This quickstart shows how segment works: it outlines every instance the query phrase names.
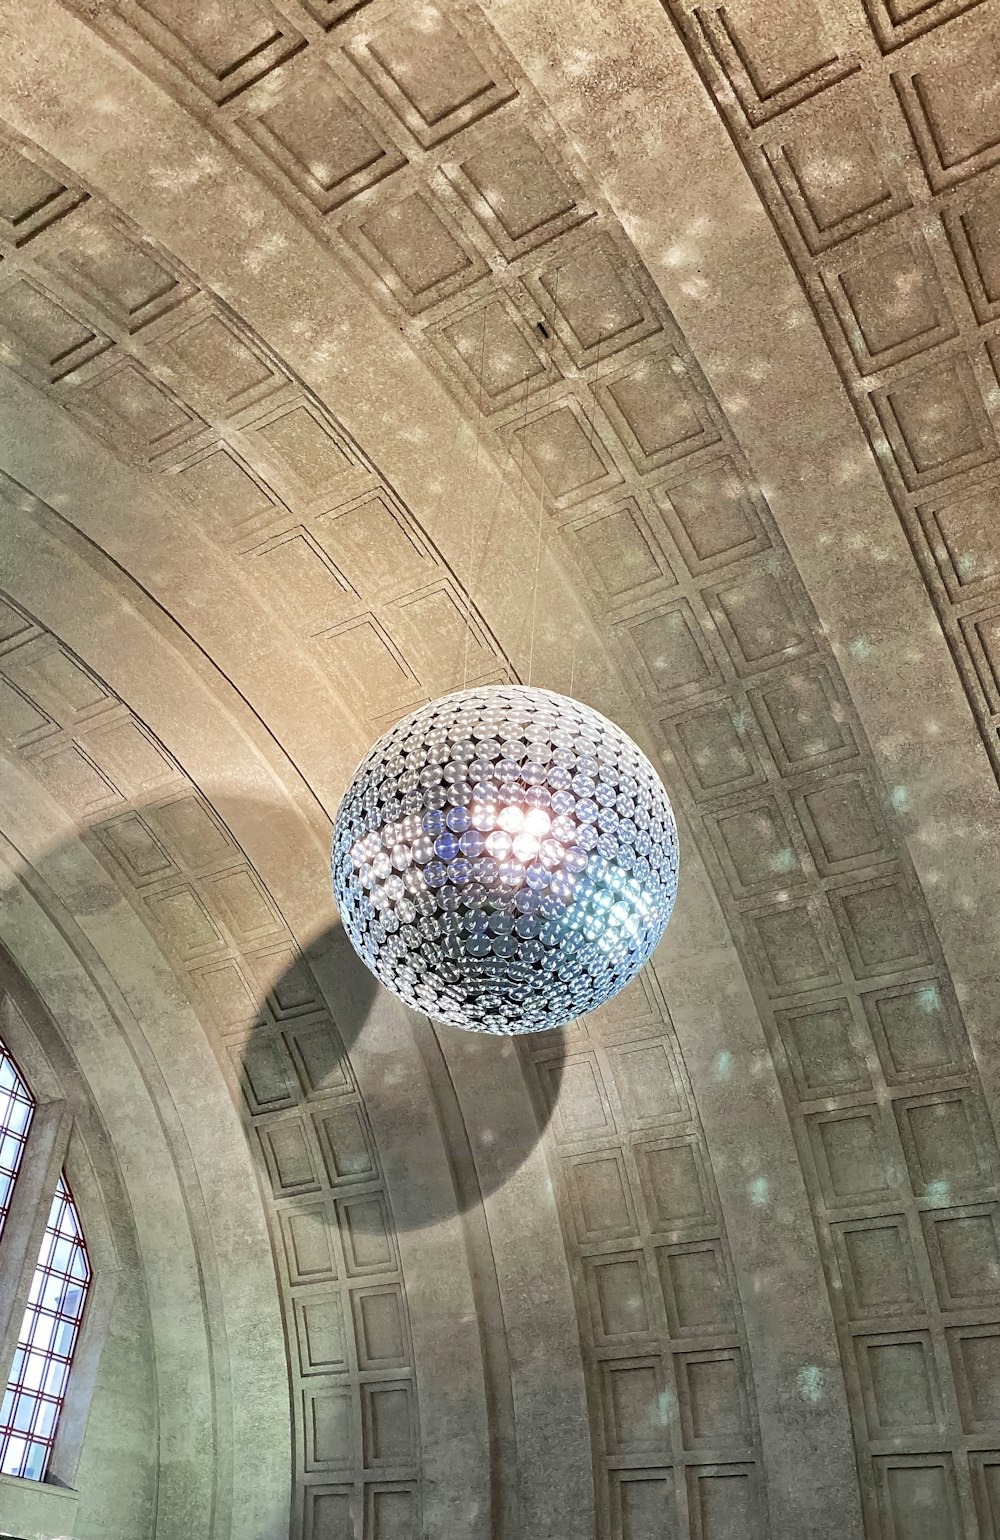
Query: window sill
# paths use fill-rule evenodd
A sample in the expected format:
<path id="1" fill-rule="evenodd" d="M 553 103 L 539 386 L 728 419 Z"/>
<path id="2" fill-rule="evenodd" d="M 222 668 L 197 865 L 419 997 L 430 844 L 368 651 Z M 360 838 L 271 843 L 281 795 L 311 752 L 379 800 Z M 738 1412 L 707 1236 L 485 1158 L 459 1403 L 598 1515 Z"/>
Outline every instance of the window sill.
<path id="1" fill-rule="evenodd" d="M 0 1474 L 0 1536 L 30 1536 L 35 1540 L 61 1540 L 73 1534 L 78 1497 L 77 1491 L 50 1484 Z"/>

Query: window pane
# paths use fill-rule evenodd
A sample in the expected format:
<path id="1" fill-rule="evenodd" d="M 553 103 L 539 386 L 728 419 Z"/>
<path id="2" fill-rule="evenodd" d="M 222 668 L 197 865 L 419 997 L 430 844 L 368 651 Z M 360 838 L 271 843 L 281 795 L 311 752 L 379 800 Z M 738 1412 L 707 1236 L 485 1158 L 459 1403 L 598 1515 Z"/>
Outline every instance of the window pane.
<path id="1" fill-rule="evenodd" d="M 44 1378 L 47 1362 L 45 1356 L 41 1354 L 29 1353 L 25 1359 L 21 1383 L 30 1390 L 40 1390 Z"/>
<path id="2" fill-rule="evenodd" d="M 69 1371 L 69 1363 L 61 1359 L 51 1359 L 42 1389 L 45 1394 L 58 1400 L 62 1400 Z"/>
<path id="3" fill-rule="evenodd" d="M 19 1160 L 22 1147 L 22 1141 L 20 1136 L 6 1130 L 0 1140 L 0 1165 L 4 1170 L 13 1172 L 16 1168 Z"/>
<path id="4" fill-rule="evenodd" d="M 43 1475 L 51 1445 L 47 1442 L 31 1442 L 27 1447 L 27 1451 L 24 1469 L 21 1474 L 27 1479 L 41 1480 Z"/>
<path id="5" fill-rule="evenodd" d="M 75 1340 L 76 1328 L 74 1323 L 70 1320 L 62 1320 L 57 1323 L 51 1347 L 52 1352 L 67 1360 L 71 1357 Z"/>
<path id="6" fill-rule="evenodd" d="M 89 1274 L 86 1279 L 71 1279 L 65 1283 L 63 1291 L 61 1295 L 59 1308 L 61 1315 L 65 1318 L 78 1320 L 82 1313 Z"/>
<path id="7" fill-rule="evenodd" d="M 48 1439 L 52 1437 L 60 1408 L 60 1401 L 47 1399 L 39 1405 L 39 1407 L 34 1426 L 35 1435 L 39 1438 Z"/>
<path id="8" fill-rule="evenodd" d="M 42 1480 L 50 1457 L 91 1276 L 84 1239 L 75 1206 L 63 1172 L 59 1180 L 32 1285 L 0 1417 L 0 1471 L 34 1480 Z"/>
<path id="9" fill-rule="evenodd" d="M 29 1330 L 31 1334 L 30 1345 L 34 1353 L 47 1353 L 53 1350 L 54 1342 L 59 1326 L 59 1318 L 51 1314 L 44 1315 L 35 1314 L 33 1319 L 26 1319 L 21 1336 L 26 1336 Z"/>
<path id="10" fill-rule="evenodd" d="M 23 1438 L 11 1437 L 6 1440 L 2 1460 L 0 1460 L 0 1470 L 7 1474 L 18 1475 L 23 1474 L 23 1466 L 28 1447 L 26 1442 Z"/>
<path id="11" fill-rule="evenodd" d="M 22 1136 L 25 1134 L 33 1112 L 33 1104 L 25 1100 L 11 1097 L 6 1100 L 7 1112 L 6 1125 L 14 1135 Z"/>
<path id="12" fill-rule="evenodd" d="M 53 1239 L 49 1254 L 46 1260 L 47 1264 L 65 1274 L 70 1264 L 75 1248 L 72 1241 L 63 1237 Z"/>
<path id="13" fill-rule="evenodd" d="M 36 1273 L 36 1277 L 41 1283 L 36 1297 L 36 1301 L 39 1307 L 47 1311 L 55 1311 L 59 1309 L 66 1281 L 58 1274 L 51 1271 L 42 1264 Z"/>

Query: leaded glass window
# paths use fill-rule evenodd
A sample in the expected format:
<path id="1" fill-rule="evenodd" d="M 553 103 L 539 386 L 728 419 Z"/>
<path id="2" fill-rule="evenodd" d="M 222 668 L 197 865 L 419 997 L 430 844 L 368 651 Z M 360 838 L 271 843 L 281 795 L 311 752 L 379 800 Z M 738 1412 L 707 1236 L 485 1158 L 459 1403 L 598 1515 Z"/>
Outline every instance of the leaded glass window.
<path id="1" fill-rule="evenodd" d="M 36 1261 L 0 1407 L 0 1473 L 40 1482 L 45 1478 L 53 1450 L 91 1279 L 91 1269 L 80 1217 L 64 1169 L 58 1177 L 54 1194 L 42 1192 L 42 1201 L 50 1204 L 40 1251 Z M 38 1105 L 11 1056 L 0 1041 L 0 1240 L 26 1150 L 30 1166 L 32 1145 L 28 1137 Z M 14 1248 L 28 1244 L 24 1235 Z M 24 1263 L 30 1265 L 31 1253 L 24 1257 Z"/>

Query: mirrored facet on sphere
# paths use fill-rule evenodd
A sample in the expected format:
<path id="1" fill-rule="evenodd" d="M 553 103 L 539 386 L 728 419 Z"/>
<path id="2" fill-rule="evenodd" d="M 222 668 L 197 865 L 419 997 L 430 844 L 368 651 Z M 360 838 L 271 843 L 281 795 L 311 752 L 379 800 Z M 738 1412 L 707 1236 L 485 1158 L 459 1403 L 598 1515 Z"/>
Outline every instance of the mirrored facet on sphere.
<path id="1" fill-rule="evenodd" d="M 617 726 L 579 702 L 537 688 L 491 686 L 452 694 L 399 721 L 368 753 L 341 802 L 335 821 L 332 860 L 333 890 L 347 936 L 375 976 L 406 1003 L 435 1020 L 470 1030 L 509 1034 L 554 1029 L 608 1001 L 636 975 L 662 936 L 675 900 L 678 875 L 678 834 L 667 794 L 650 761 Z"/>

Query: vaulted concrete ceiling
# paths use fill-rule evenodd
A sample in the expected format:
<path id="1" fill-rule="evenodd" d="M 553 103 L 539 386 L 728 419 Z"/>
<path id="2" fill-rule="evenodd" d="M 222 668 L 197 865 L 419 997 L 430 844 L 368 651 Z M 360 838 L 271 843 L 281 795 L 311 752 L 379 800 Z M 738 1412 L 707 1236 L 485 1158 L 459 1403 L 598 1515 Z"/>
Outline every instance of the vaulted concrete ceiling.
<path id="1" fill-rule="evenodd" d="M 1000 663 L 997 418 L 1000 413 L 1000 9 L 995 0 L 786 0 L 704 7 L 652 0 L 284 0 L 0 0 L 0 717 L 4 871 L 0 933 L 57 1060 L 98 1126 L 135 1287 L 110 1339 L 81 1464 L 75 1533 L 110 1540 L 368 1539 L 601 1540 L 953 1540 L 1000 1537 L 1000 1231 L 996 1222 Z M 658 761 L 682 824 L 682 894 L 654 966 L 604 1013 L 517 1047 L 433 1028 L 370 987 L 339 938 L 326 877 L 330 821 L 351 770 L 376 735 L 408 708 L 461 685 L 505 678 L 574 693 L 620 721 Z M 22 1492 L 12 1524 L 61 1535 Z"/>

